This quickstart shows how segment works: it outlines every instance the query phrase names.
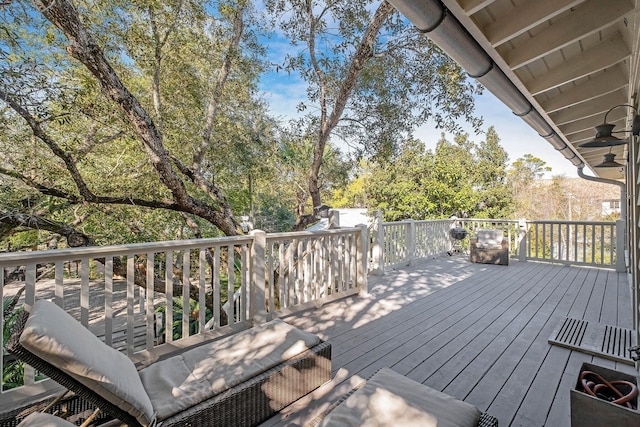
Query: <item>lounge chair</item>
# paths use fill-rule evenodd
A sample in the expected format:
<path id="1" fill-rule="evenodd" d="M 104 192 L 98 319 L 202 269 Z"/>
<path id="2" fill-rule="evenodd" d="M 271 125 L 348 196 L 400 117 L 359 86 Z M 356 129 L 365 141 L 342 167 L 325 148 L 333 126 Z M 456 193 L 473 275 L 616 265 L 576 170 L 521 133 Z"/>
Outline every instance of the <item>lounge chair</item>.
<path id="1" fill-rule="evenodd" d="M 7 346 L 9 351 L 36 369 L 95 405 L 103 411 L 131 426 L 159 426 L 178 425 L 201 426 L 249 426 L 258 424 L 294 401 L 330 380 L 331 366 L 331 346 L 313 335 L 295 328 L 280 320 L 274 320 L 226 337 L 200 345 L 154 363 L 139 370 L 127 356 L 109 347 L 59 307 L 49 301 L 39 300 L 20 318 Z"/>
<path id="2" fill-rule="evenodd" d="M 476 233 L 470 240 L 470 261 L 473 263 L 479 263 L 505 265 L 509 265 L 509 241 L 504 236 L 503 230 L 489 229 L 479 229 Z"/>

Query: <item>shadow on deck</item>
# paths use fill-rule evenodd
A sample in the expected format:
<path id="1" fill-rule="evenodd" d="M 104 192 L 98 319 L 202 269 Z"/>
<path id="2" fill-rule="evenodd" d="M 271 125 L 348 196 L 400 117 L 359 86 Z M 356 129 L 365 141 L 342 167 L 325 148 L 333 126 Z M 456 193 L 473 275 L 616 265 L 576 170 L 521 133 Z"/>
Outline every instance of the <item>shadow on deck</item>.
<path id="1" fill-rule="evenodd" d="M 632 328 L 630 297 L 626 275 L 609 270 L 515 261 L 509 266 L 471 264 L 462 256 L 445 256 L 369 278 L 369 295 L 365 297 L 353 296 L 286 317 L 286 321 L 328 340 L 333 346 L 333 380 L 266 422 L 261 426 L 304 425 L 318 416 L 355 385 L 385 366 L 408 377 L 473 404 L 498 418 L 501 426 L 570 426 L 569 390 L 573 386 L 582 362 L 589 362 L 632 374 L 636 374 L 634 367 L 549 344 L 547 340 L 565 316 L 627 328 Z"/>

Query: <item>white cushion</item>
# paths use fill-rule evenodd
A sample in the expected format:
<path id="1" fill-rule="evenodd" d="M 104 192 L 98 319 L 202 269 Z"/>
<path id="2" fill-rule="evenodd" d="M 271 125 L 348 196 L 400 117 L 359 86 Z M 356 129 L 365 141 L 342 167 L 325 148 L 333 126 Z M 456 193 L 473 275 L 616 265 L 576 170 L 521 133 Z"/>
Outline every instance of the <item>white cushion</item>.
<path id="1" fill-rule="evenodd" d="M 410 427 L 476 427 L 478 423 L 481 413 L 476 407 L 453 397 L 423 385 L 394 372 L 387 368 L 383 368 L 374 375 L 367 383 L 328 414 L 321 423 L 321 427 L 393 427 L 397 426 Z"/>
<path id="2" fill-rule="evenodd" d="M 33 306 L 23 332 L 20 337 L 20 344 L 32 353 L 63 371 L 113 404 L 132 414 L 143 426 L 154 425 L 155 416 L 151 402 L 144 389 L 135 366 L 127 356 L 108 346 L 55 304 L 44 300 L 39 300 Z"/>
<path id="3" fill-rule="evenodd" d="M 140 377 L 155 409 L 159 421 L 163 420 L 241 383 L 293 357 L 318 344 L 320 340 L 317 336 L 300 330 L 276 318 L 272 321 L 224 338 L 200 346 L 176 356 L 155 363 L 140 371 Z"/>
<path id="4" fill-rule="evenodd" d="M 75 425 L 63 419 L 50 414 L 36 412 L 31 414 L 25 418 L 19 423 L 17 427 L 75 427 Z"/>
<path id="5" fill-rule="evenodd" d="M 501 249 L 504 234 L 503 230 L 484 229 L 477 231 L 477 239 L 476 248 L 483 249 Z"/>

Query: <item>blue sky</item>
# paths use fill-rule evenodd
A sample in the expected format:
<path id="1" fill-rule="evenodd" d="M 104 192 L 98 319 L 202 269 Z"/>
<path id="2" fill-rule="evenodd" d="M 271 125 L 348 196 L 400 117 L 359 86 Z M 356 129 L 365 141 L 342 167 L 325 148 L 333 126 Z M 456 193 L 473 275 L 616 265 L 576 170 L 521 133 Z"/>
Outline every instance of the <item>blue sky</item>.
<path id="1" fill-rule="evenodd" d="M 548 178 L 558 175 L 564 175 L 568 177 L 577 177 L 576 167 L 565 158 L 523 121 L 515 115 L 486 89 L 483 94 L 476 98 L 476 113 L 484 118 L 483 130 L 486 131 L 490 126 L 494 126 L 501 140 L 501 144 L 509 154 L 509 161 L 512 162 L 527 153 L 540 158 L 548 164 L 552 169 L 550 173 L 546 174 Z M 283 70 L 277 73 L 273 71 L 265 74 L 261 77 L 260 88 L 270 106 L 271 113 L 285 122 L 290 118 L 298 116 L 296 108 L 299 103 L 306 102 L 306 84 L 297 73 L 289 74 Z M 301 49 L 292 47 L 276 28 L 270 38 L 262 41 L 268 46 L 267 51 L 268 60 L 275 64 L 282 64 L 287 53 L 295 54 L 294 49 Z M 442 130 L 436 129 L 434 123 L 428 123 L 415 130 L 414 135 L 425 143 L 428 148 L 434 148 L 441 135 Z M 465 126 L 463 122 L 461 125 L 469 134 L 472 141 L 478 142 L 484 139 L 484 135 L 475 135 L 470 126 Z M 447 139 L 452 140 L 454 135 L 446 134 Z"/>
<path id="2" fill-rule="evenodd" d="M 509 154 L 509 162 L 513 161 L 528 153 L 540 158 L 546 162 L 552 169 L 545 177 L 564 175 L 568 177 L 577 177 L 576 167 L 566 159 L 522 120 L 516 116 L 503 104 L 489 92 L 485 90 L 483 94 L 476 99 L 476 112 L 484 118 L 483 131 L 487 130 L 489 126 L 494 126 L 501 140 L 501 144 Z M 270 73 L 264 76 L 261 82 L 261 87 L 274 115 L 285 121 L 298 115 L 295 107 L 301 102 L 306 101 L 306 84 L 296 75 L 282 72 L 276 73 Z M 428 123 L 415 130 L 415 136 L 423 141 L 428 148 L 435 148 L 436 143 L 440 138 L 442 129 L 436 129 L 434 123 Z M 468 132 L 472 141 L 478 142 L 484 139 L 484 135 L 475 135 L 471 127 L 462 124 L 463 128 Z M 449 140 L 453 140 L 453 135 L 447 134 Z"/>
<path id="3" fill-rule="evenodd" d="M 521 119 L 513 114 L 505 105 L 486 89 L 483 94 L 476 98 L 476 112 L 484 118 L 483 131 L 487 130 L 489 126 L 494 126 L 499 137 L 501 144 L 509 154 L 509 163 L 528 153 L 540 158 L 552 169 L 550 173 L 546 174 L 547 178 L 558 175 L 564 175 L 568 177 L 577 177 L 577 168 L 560 153 L 551 146 L 545 139 L 541 137 Z M 435 126 L 427 124 L 416 130 L 415 135 L 430 147 L 434 147 L 441 134 L 441 130 L 435 128 Z M 471 127 L 467 127 L 467 131 L 470 135 L 471 140 L 478 142 L 484 139 L 484 135 L 474 135 Z"/>

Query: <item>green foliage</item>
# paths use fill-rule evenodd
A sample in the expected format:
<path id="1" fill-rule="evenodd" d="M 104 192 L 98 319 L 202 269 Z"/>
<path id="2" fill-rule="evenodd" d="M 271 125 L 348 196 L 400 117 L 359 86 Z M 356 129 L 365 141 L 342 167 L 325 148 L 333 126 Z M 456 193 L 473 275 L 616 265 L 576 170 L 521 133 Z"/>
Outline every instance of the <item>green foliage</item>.
<path id="1" fill-rule="evenodd" d="M 70 224 L 92 237 L 99 244 L 122 243 L 190 237 L 195 232 L 186 227 L 184 219 L 177 212 L 127 205 L 127 200 L 141 199 L 164 203 L 171 202 L 173 196 L 152 164 L 153 156 L 146 152 L 129 121 L 111 100 L 88 70 L 67 55 L 65 36 L 28 3 L 13 3 L 2 8 L 0 24 L 4 30 L 0 39 L 0 88 L 40 121 L 43 130 L 67 157 L 67 162 L 40 138 L 34 136 L 23 117 L 4 100 L 0 106 L 0 150 L 3 154 L 3 163 L 0 167 L 0 186 L 8 190 L 0 202 L 0 211 L 18 212 Z M 215 207 L 228 200 L 233 211 L 245 213 L 251 203 L 251 194 L 269 186 L 276 164 L 272 160 L 276 122 L 267 116 L 266 106 L 257 93 L 258 78 L 264 67 L 264 47 L 258 41 L 258 14 L 249 2 L 203 2 L 192 1 L 145 2 L 98 2 L 89 7 L 77 6 L 81 19 L 106 56 L 121 80 L 149 113 L 162 136 L 162 142 L 173 158 L 189 166 L 202 143 L 208 104 L 216 96 L 217 113 L 213 118 L 211 139 L 199 169 L 203 176 L 223 190 L 220 197 L 214 197 L 188 178 L 183 180 L 190 197 Z M 44 243 L 52 233 L 41 232 L 24 235 L 25 229 L 0 228 L 0 246 L 15 248 Z M 90 191 L 99 196 L 119 197 L 124 201 L 106 206 L 82 202 L 80 185 L 69 164 L 73 166 Z M 229 49 L 234 31 L 234 19 L 241 5 L 244 9 L 243 30 L 238 49 Z M 220 235 L 220 231 L 206 221 L 197 221 L 204 236 Z M 226 85 L 215 86 L 225 59 L 230 61 Z M 255 185 L 251 190 L 247 188 L 247 176 L 253 176 Z"/>
<path id="2" fill-rule="evenodd" d="M 406 141 L 399 154 L 388 161 L 372 164 L 365 187 L 371 208 L 383 210 L 385 220 L 444 218 L 454 215 L 460 217 L 471 217 L 478 216 L 496 218 L 506 218 L 512 211 L 512 205 L 510 188 L 506 180 L 506 167 L 507 155 L 499 144 L 499 139 L 491 127 L 486 140 L 478 145 L 470 141 L 467 134 L 456 136 L 453 142 L 447 141 L 443 136 L 436 146 L 435 151 L 427 150 L 422 142 L 415 140 Z"/>
<path id="3" fill-rule="evenodd" d="M 2 375 L 2 389 L 6 390 L 20 386 L 24 384 L 24 362 L 11 358 L 8 360 L 4 360 Z M 4 315 L 3 322 L 3 343 L 7 343 L 19 314 L 25 309 L 21 306 L 17 308 L 14 297 L 5 297 L 2 302 Z M 7 354 L 3 347 L 3 353 Z"/>
<path id="4" fill-rule="evenodd" d="M 176 340 L 183 338 L 182 323 L 184 308 L 184 303 L 182 298 L 175 298 L 173 301 L 173 317 L 171 326 L 173 339 Z M 189 323 L 188 334 L 190 336 L 198 333 L 200 327 L 199 318 L 200 320 L 199 313 L 201 308 L 200 303 L 192 299 L 189 299 L 188 314 Z M 158 306 L 155 311 L 158 313 L 162 313 L 162 326 L 158 334 L 160 336 L 164 336 L 166 328 L 166 306 Z M 205 308 L 205 319 L 208 320 L 212 318 L 212 313 L 209 308 Z"/>

